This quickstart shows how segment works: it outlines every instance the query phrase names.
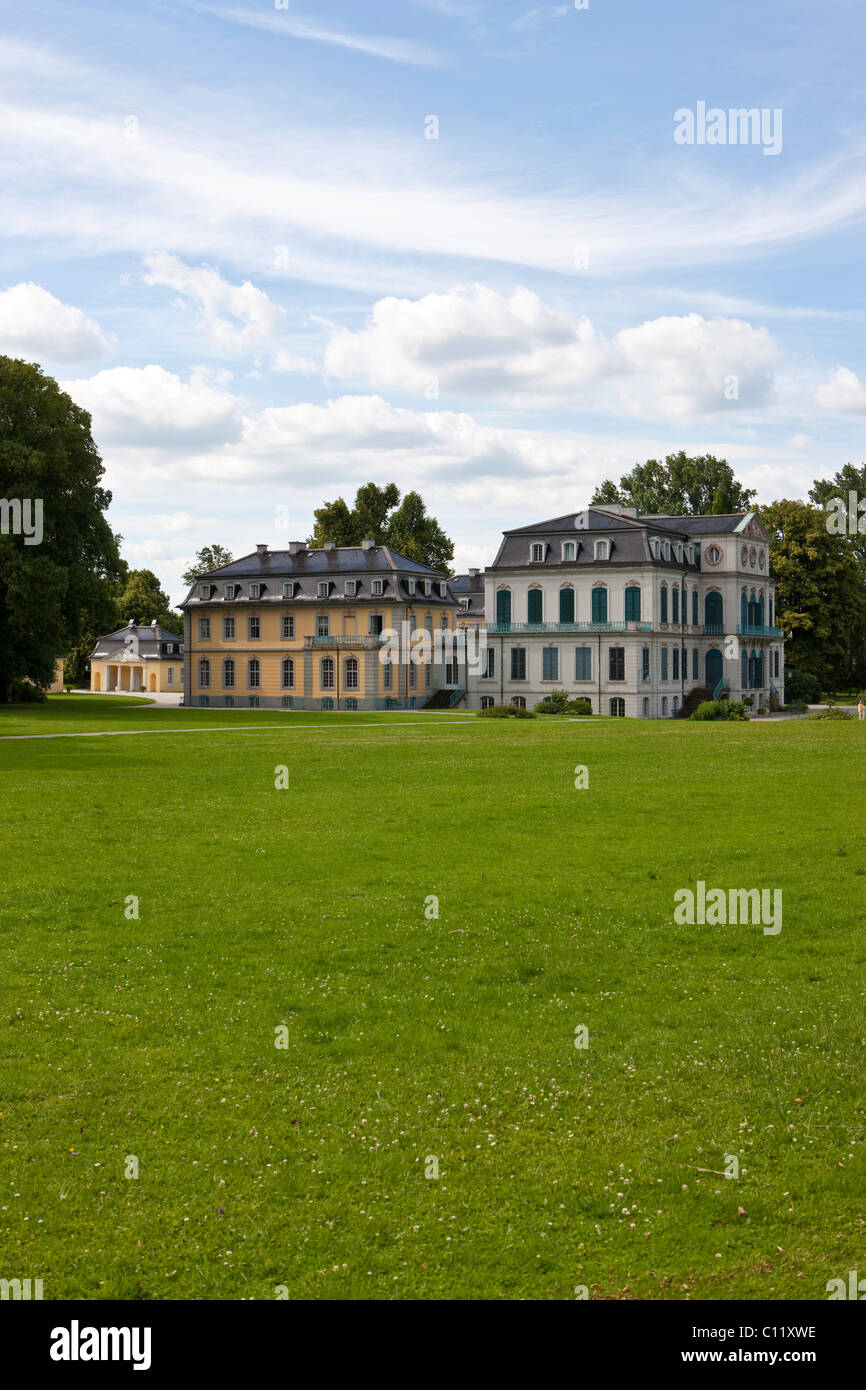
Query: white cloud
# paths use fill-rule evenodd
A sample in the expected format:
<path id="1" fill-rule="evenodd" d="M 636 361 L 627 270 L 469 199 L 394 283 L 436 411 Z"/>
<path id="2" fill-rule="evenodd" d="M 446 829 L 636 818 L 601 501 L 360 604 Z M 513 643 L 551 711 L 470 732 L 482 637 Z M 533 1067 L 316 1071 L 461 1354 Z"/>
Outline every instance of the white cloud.
<path id="1" fill-rule="evenodd" d="M 118 367 L 100 372 L 92 377 L 62 382 L 63 390 L 92 414 L 94 436 L 99 446 L 103 441 L 148 451 L 154 446 L 194 452 L 239 438 L 242 430 L 242 398 L 220 390 L 214 381 L 221 382 L 223 378 L 203 371 L 193 372 L 187 382 L 158 365 L 149 365 L 143 368 Z"/>
<path id="2" fill-rule="evenodd" d="M 866 390 L 856 374 L 845 366 L 839 366 L 833 370 L 826 381 L 818 385 L 814 393 L 817 404 L 828 413 L 844 415 L 866 412 Z"/>
<path id="3" fill-rule="evenodd" d="M 358 331 L 336 329 L 326 349 L 323 364 L 327 375 L 430 396 L 453 394 L 502 400 L 514 407 L 543 407 L 555 403 L 611 409 L 633 415 L 680 417 L 726 409 L 726 381 L 742 407 L 766 402 L 772 392 L 772 373 L 781 355 L 767 330 L 736 319 L 707 320 L 698 315 L 658 318 L 608 338 L 597 332 L 587 318 L 576 319 L 546 305 L 535 293 L 519 288 L 507 297 L 480 284 L 445 294 L 431 294 L 415 301 L 387 297 L 374 306 L 368 326 Z"/>
<path id="4" fill-rule="evenodd" d="M 248 280 L 239 285 L 230 284 L 215 268 L 205 265 L 192 268 L 177 257 L 163 251 L 144 257 L 146 269 L 143 278 L 149 286 L 166 286 L 175 290 L 186 300 L 192 301 L 200 309 L 200 323 L 211 339 L 214 346 L 222 350 L 238 351 L 272 338 L 281 331 L 285 323 L 286 311 Z"/>
<path id="5" fill-rule="evenodd" d="M 296 13 L 243 10 L 229 6 L 213 5 L 186 0 L 187 7 L 199 13 L 210 15 L 231 22 L 262 30 L 280 37 L 299 39 L 346 48 L 360 53 L 394 62 L 419 66 L 440 67 L 446 62 L 444 56 L 430 48 L 412 41 L 398 38 L 362 35 L 326 27 L 317 20 L 309 20 Z"/>
<path id="6" fill-rule="evenodd" d="M 564 4 L 550 4 L 531 9 L 513 21 L 509 27 L 515 31 L 534 29 L 541 23 L 549 19 L 561 18 L 568 14 L 572 6 Z"/>
<path id="7" fill-rule="evenodd" d="M 23 282 L 0 293 L 0 353 L 16 357 L 25 357 L 55 363 L 74 363 L 98 359 L 110 353 L 112 343 L 95 321 L 89 318 L 78 308 L 63 303 L 42 287 L 32 282 Z"/>

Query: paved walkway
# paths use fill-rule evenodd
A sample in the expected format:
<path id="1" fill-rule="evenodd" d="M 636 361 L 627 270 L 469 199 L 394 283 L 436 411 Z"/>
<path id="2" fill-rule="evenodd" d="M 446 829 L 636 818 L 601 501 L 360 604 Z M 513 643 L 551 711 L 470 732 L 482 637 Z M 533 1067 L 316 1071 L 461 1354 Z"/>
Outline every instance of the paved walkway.
<path id="1" fill-rule="evenodd" d="M 143 699 L 159 705 L 176 706 L 180 705 L 182 697 L 180 693 L 132 691 L 123 691 L 119 690 L 102 692 L 95 692 L 89 689 L 74 689 L 72 693 L 78 695 L 105 695 Z"/>

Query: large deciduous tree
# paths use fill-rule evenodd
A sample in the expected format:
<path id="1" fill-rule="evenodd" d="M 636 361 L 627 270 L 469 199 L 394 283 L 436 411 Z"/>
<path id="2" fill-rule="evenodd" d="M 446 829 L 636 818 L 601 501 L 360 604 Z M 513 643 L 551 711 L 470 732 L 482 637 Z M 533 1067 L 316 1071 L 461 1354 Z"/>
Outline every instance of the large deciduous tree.
<path id="1" fill-rule="evenodd" d="M 9 700 L 14 682 L 26 676 L 38 684 L 50 684 L 56 657 L 70 650 L 89 631 L 105 631 L 114 618 L 113 588 L 124 573 L 116 538 L 105 516 L 112 495 L 101 485 L 104 469 L 91 433 L 90 416 L 34 364 L 0 355 L 0 497 L 6 504 L 0 536 L 0 699 Z M 21 534 L 14 504 L 26 501 L 41 513 L 41 539 Z"/>
<path id="2" fill-rule="evenodd" d="M 682 450 L 675 454 L 669 454 L 663 462 L 651 459 L 621 477 L 618 485 L 607 479 L 595 490 L 590 505 L 621 504 L 636 507 L 640 514 L 700 515 L 705 514 L 727 514 L 748 511 L 756 494 L 739 483 L 727 461 L 708 455 L 690 457 Z"/>
<path id="3" fill-rule="evenodd" d="M 230 551 L 218 544 L 214 544 L 200 549 L 197 553 L 194 561 L 181 577 L 187 586 L 192 586 L 200 575 L 204 575 L 232 562 L 233 557 Z"/>
<path id="4" fill-rule="evenodd" d="M 425 504 L 419 493 L 409 492 L 401 499 L 400 491 L 394 483 L 381 487 L 371 482 L 359 488 L 352 509 L 341 497 L 314 510 L 315 528 L 307 544 L 312 547 L 321 547 L 325 541 L 332 541 L 339 546 L 358 546 L 367 537 L 379 545 L 386 545 L 409 558 L 450 575 L 448 563 L 453 557 L 454 546 L 435 518 L 428 514 Z"/>
<path id="5" fill-rule="evenodd" d="M 131 619 L 140 624 L 147 625 L 156 619 L 160 626 L 179 633 L 183 632 L 183 618 L 170 610 L 170 598 L 163 590 L 156 574 L 147 568 L 130 571 L 118 597 L 119 620 L 125 624 Z"/>

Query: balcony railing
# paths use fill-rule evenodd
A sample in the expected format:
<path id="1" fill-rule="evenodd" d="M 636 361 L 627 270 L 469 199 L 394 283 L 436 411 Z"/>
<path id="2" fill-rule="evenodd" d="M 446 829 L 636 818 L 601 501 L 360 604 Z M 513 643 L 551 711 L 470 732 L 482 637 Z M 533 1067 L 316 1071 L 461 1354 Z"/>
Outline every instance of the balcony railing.
<path id="1" fill-rule="evenodd" d="M 557 634 L 578 633 L 623 633 L 633 630 L 644 632 L 652 632 L 652 626 L 649 622 L 626 621 L 597 623 L 583 622 L 492 623 L 486 628 L 489 635 L 547 633 Z"/>
<path id="2" fill-rule="evenodd" d="M 336 634 L 328 636 L 306 636 L 304 640 L 305 647 L 335 647 L 345 649 L 355 649 L 368 650 L 375 649 L 381 645 L 385 639 L 382 634 L 364 635 L 343 635 Z"/>
<path id="3" fill-rule="evenodd" d="M 738 635 L 747 636 L 778 638 L 782 636 L 781 630 L 774 626 L 770 626 L 747 624 L 740 624 L 737 628 Z"/>
<path id="4" fill-rule="evenodd" d="M 703 627 L 703 633 L 705 636 L 720 637 L 726 635 L 726 629 L 724 625 L 711 625 L 705 624 Z"/>

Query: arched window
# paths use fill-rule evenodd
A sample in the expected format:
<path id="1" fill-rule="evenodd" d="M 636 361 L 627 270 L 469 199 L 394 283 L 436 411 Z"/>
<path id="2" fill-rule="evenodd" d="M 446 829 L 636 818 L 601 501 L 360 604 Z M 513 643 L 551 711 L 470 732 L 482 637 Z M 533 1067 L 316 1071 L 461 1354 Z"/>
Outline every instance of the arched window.
<path id="1" fill-rule="evenodd" d="M 648 718 L 650 710 L 650 703 L 648 697 L 644 697 L 642 703 L 643 717 Z"/>
<path id="2" fill-rule="evenodd" d="M 604 540 L 595 541 L 595 560 L 608 560 L 608 542 Z"/>
<path id="3" fill-rule="evenodd" d="M 744 587 L 741 593 L 741 625 L 744 629 L 748 624 L 749 620 L 748 611 L 748 602 L 747 593 Z"/>
<path id="4" fill-rule="evenodd" d="M 510 703 L 516 708 L 526 708 L 526 700 L 524 696 L 512 696 Z"/>
<path id="5" fill-rule="evenodd" d="M 610 699 L 610 715 L 616 717 L 625 717 L 625 700 L 620 697 Z"/>
<path id="6" fill-rule="evenodd" d="M 510 624 L 511 620 L 511 591 L 508 589 L 499 589 L 496 595 L 496 620 L 497 624 Z"/>
<path id="7" fill-rule="evenodd" d="M 324 657 L 321 662 L 320 671 L 320 688 L 329 690 L 335 688 L 335 666 L 334 659 L 330 657 Z"/>
<path id="8" fill-rule="evenodd" d="M 604 587 L 597 587 L 592 590 L 592 596 L 591 600 L 592 608 L 592 624 L 607 624 L 607 589 Z"/>
<path id="9" fill-rule="evenodd" d="M 692 600 L 691 621 L 693 626 L 699 626 L 699 600 L 697 586 L 692 591 Z"/>
<path id="10" fill-rule="evenodd" d="M 666 717 L 668 713 L 668 698 L 664 695 L 661 702 L 661 713 L 663 717 Z"/>
<path id="11" fill-rule="evenodd" d="M 705 684 L 714 691 L 723 674 L 723 657 L 720 650 L 713 648 L 706 653 L 705 660 Z"/>
<path id="12" fill-rule="evenodd" d="M 358 710 L 358 700 L 354 698 L 348 698 L 346 702 L 345 706 L 347 710 L 354 711 Z"/>
<path id="13" fill-rule="evenodd" d="M 575 542 L 565 542 L 563 545 L 562 557 L 564 562 L 574 562 L 575 558 Z"/>
<path id="14" fill-rule="evenodd" d="M 749 625 L 754 626 L 758 624 L 758 606 L 754 589 L 749 596 L 748 609 L 748 621 Z"/>
<path id="15" fill-rule="evenodd" d="M 199 685 L 203 688 L 209 688 L 211 675 L 210 670 L 210 661 L 207 659 L 201 659 L 199 662 Z"/>
<path id="16" fill-rule="evenodd" d="M 660 621 L 664 623 L 668 622 L 668 589 L 666 584 L 661 585 L 661 602 Z"/>
<path id="17" fill-rule="evenodd" d="M 282 688 L 286 689 L 293 688 L 295 682 L 294 665 L 294 661 L 291 657 L 282 658 L 281 667 L 281 678 Z"/>
<path id="18" fill-rule="evenodd" d="M 721 594 L 717 592 L 709 592 L 705 598 L 705 615 L 704 619 L 705 627 L 721 632 L 723 625 L 723 603 Z"/>
<path id="19" fill-rule="evenodd" d="M 758 625 L 762 627 L 765 625 L 765 604 L 764 595 L 762 594 L 759 596 L 757 609 L 758 613 Z"/>
<path id="20" fill-rule="evenodd" d="M 334 700 L 330 698 L 323 698 L 321 706 L 323 711 L 330 711 L 334 709 Z"/>
<path id="21" fill-rule="evenodd" d="M 349 657 L 345 663 L 345 688 L 348 690 L 357 690 L 359 687 L 359 664 L 358 659 L 354 657 Z"/>
<path id="22" fill-rule="evenodd" d="M 559 590 L 559 619 L 560 623 L 573 623 L 575 619 L 575 595 L 573 587 L 566 587 Z"/>
<path id="23" fill-rule="evenodd" d="M 768 602 L 769 607 L 768 620 L 768 625 L 773 628 L 774 624 L 774 600 L 773 595 L 770 595 Z"/>
<path id="24" fill-rule="evenodd" d="M 679 697 L 675 695 L 672 699 L 672 714 L 676 714 L 679 709 Z"/>
<path id="25" fill-rule="evenodd" d="M 481 696 L 481 709 L 487 709 L 493 707 L 494 703 L 494 697 L 490 696 Z"/>
<path id="26" fill-rule="evenodd" d="M 625 590 L 625 621 L 640 621 L 641 613 L 641 591 L 639 586 L 627 586 Z"/>
<path id="27" fill-rule="evenodd" d="M 223 661 L 223 686 L 227 689 L 233 689 L 235 686 L 235 663 L 233 659 L 229 658 Z"/>
<path id="28" fill-rule="evenodd" d="M 678 585 L 674 585 L 672 589 L 672 621 L 675 625 L 679 623 L 679 601 L 680 593 Z"/>
<path id="29" fill-rule="evenodd" d="M 744 648 L 741 654 L 741 689 L 747 689 L 749 682 L 749 667 L 748 654 Z"/>
<path id="30" fill-rule="evenodd" d="M 248 663 L 248 687 L 251 689 L 256 689 L 260 687 L 261 683 L 261 676 L 260 661 L 256 658 L 251 658 Z"/>
<path id="31" fill-rule="evenodd" d="M 543 601 L 542 590 L 539 588 L 532 588 L 528 590 L 527 603 L 527 621 L 530 623 L 541 623 L 543 616 Z"/>

